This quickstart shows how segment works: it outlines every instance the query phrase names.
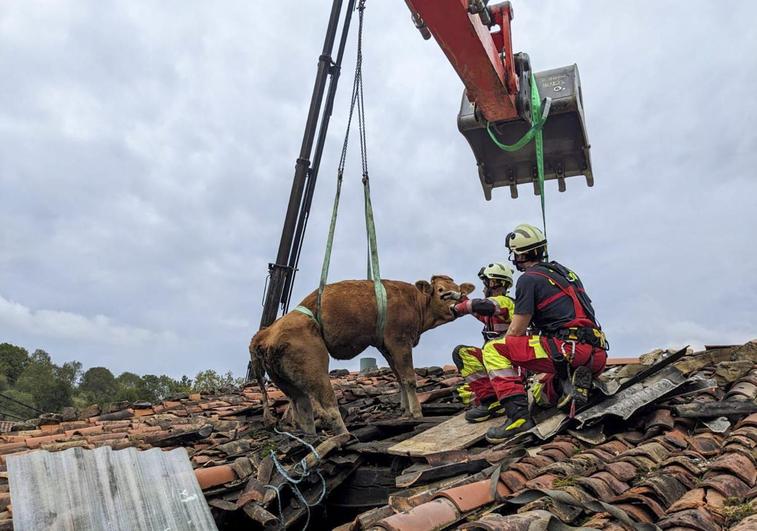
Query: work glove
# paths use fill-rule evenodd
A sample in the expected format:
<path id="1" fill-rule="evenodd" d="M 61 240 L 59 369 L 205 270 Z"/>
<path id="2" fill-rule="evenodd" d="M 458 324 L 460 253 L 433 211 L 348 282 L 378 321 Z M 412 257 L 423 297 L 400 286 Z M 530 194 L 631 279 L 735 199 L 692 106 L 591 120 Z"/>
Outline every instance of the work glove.
<path id="1" fill-rule="evenodd" d="M 463 299 L 463 295 L 459 292 L 451 290 L 449 290 L 441 293 L 440 297 L 442 300 L 446 300 L 459 301 Z"/>

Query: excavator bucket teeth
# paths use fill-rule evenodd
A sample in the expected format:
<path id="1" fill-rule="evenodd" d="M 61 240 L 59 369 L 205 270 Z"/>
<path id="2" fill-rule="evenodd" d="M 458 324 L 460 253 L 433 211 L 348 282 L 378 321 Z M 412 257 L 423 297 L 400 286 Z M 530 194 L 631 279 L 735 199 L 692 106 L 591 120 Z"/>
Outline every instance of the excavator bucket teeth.
<path id="1" fill-rule="evenodd" d="M 593 179 L 588 139 L 586 131 L 580 81 L 577 66 L 571 65 L 534 74 L 541 98 L 550 97 L 552 101 L 548 117 L 543 129 L 545 179 L 557 179 L 560 191 L 565 191 L 565 177 L 584 175 L 588 186 L 593 186 Z M 535 142 L 531 142 L 518 151 L 510 152 L 501 150 L 492 140 L 487 132 L 485 120 L 478 116 L 464 92 L 458 119 L 458 128 L 470 144 L 477 162 L 479 175 L 486 199 L 490 201 L 492 188 L 509 186 L 513 198 L 518 196 L 517 185 L 533 183 L 534 190 L 538 195 Z M 492 128 L 501 143 L 513 144 L 529 130 L 530 125 L 525 119 L 517 118 L 492 124 Z"/>

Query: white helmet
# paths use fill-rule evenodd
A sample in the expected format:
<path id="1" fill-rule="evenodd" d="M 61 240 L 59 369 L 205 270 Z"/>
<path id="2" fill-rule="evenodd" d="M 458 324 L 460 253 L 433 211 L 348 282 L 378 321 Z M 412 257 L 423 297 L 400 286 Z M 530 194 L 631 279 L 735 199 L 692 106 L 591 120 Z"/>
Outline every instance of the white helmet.
<path id="1" fill-rule="evenodd" d="M 489 280 L 494 280 L 502 284 L 506 287 L 511 287 L 513 284 L 513 269 L 508 265 L 503 263 L 495 262 L 481 268 L 478 274 L 479 278 L 484 281 Z"/>
<path id="2" fill-rule="evenodd" d="M 547 240 L 542 231 L 538 228 L 532 225 L 526 224 L 520 224 L 511 232 L 506 236 L 505 243 L 510 252 L 516 255 L 521 255 L 526 253 L 543 247 L 546 255 Z"/>

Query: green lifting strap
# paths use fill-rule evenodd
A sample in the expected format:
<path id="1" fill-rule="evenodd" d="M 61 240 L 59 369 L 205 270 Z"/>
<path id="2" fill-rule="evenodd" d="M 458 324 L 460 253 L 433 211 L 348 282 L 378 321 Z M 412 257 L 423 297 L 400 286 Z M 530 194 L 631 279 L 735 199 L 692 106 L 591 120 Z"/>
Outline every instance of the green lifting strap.
<path id="1" fill-rule="evenodd" d="M 366 173 L 363 178 L 364 190 L 364 200 L 366 228 L 370 251 L 370 259 L 367 277 L 373 280 L 377 307 L 376 337 L 379 341 L 383 342 L 385 323 L 386 319 L 387 297 L 385 288 L 381 280 L 379 265 L 379 259 L 374 218 L 370 193 L 370 188 L 368 174 Z"/>
<path id="2" fill-rule="evenodd" d="M 296 311 L 305 315 L 312 319 L 318 326 L 320 328 L 321 328 L 321 324 L 319 321 L 310 309 L 302 305 L 297 305 L 299 306 L 295 307 L 293 311 Z"/>
<path id="3" fill-rule="evenodd" d="M 531 90 L 531 110 L 532 116 L 537 118 L 532 120 L 532 126 L 518 141 L 511 145 L 504 144 L 497 139 L 494 132 L 491 127 L 491 123 L 487 122 L 486 130 L 489 136 L 495 145 L 505 151 L 512 152 L 521 149 L 531 141 L 535 139 L 535 146 L 537 166 L 537 170 L 544 235 L 547 235 L 546 225 L 545 202 L 544 179 L 543 140 L 543 134 L 542 130 L 548 116 L 551 104 L 551 98 L 546 98 L 543 109 L 539 95 L 535 77 L 532 72 L 530 78 Z"/>
<path id="4" fill-rule="evenodd" d="M 364 195 L 364 212 L 368 245 L 367 278 L 373 280 L 377 309 L 376 335 L 378 341 L 383 342 L 387 305 L 386 291 L 381 281 L 375 224 L 370 193 L 367 159 L 367 150 L 365 130 L 365 112 L 362 79 L 362 40 L 365 0 L 361 0 L 358 6 L 359 18 L 358 32 L 357 57 L 351 102 L 345 136 L 337 173 L 337 184 L 330 222 L 316 303 L 315 313 L 302 306 L 297 306 L 295 310 L 308 316 L 315 321 L 322 333 L 322 323 L 321 312 L 323 295 L 328 279 L 328 275 L 338 212 L 349 138 L 354 111 L 357 107 L 358 129 L 360 142 Z"/>

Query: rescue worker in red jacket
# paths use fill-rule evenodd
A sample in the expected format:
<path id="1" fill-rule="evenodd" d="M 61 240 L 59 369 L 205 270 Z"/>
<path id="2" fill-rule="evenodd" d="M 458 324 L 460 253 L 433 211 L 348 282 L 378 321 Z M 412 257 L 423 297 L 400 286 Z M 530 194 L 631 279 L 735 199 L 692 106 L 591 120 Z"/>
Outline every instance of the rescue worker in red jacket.
<path id="1" fill-rule="evenodd" d="M 593 379 L 605 369 L 608 345 L 580 279 L 575 273 L 558 263 L 547 261 L 547 241 L 542 231 L 532 225 L 520 224 L 508 235 L 505 242 L 510 252 L 510 259 L 521 273 L 516 286 L 515 311 L 505 336 L 488 343 L 483 352 L 483 361 L 498 399 L 506 411 L 507 419 L 503 425 L 489 430 L 486 437 L 490 443 L 499 443 L 532 428 L 534 424 L 529 412 L 528 399 L 519 368 L 553 376 L 542 381 L 547 398 L 562 409 L 579 407 L 587 402 Z"/>
<path id="2" fill-rule="evenodd" d="M 468 299 L 455 305 L 452 310 L 455 317 L 471 314 L 485 325 L 482 331 L 485 343 L 503 336 L 508 329 L 514 309 L 514 300 L 506 294 L 513 284 L 513 270 L 509 265 L 501 263 L 493 263 L 481 268 L 478 274 L 483 283 L 485 299 Z M 482 348 L 459 344 L 453 351 L 453 360 L 465 382 L 457 391 L 464 404 L 476 404 L 466 412 L 465 417 L 468 422 L 480 422 L 495 416 L 502 416 L 506 412 L 497 399 L 483 363 L 483 355 Z M 463 297 L 456 293 L 448 292 L 442 296 L 458 300 Z"/>

